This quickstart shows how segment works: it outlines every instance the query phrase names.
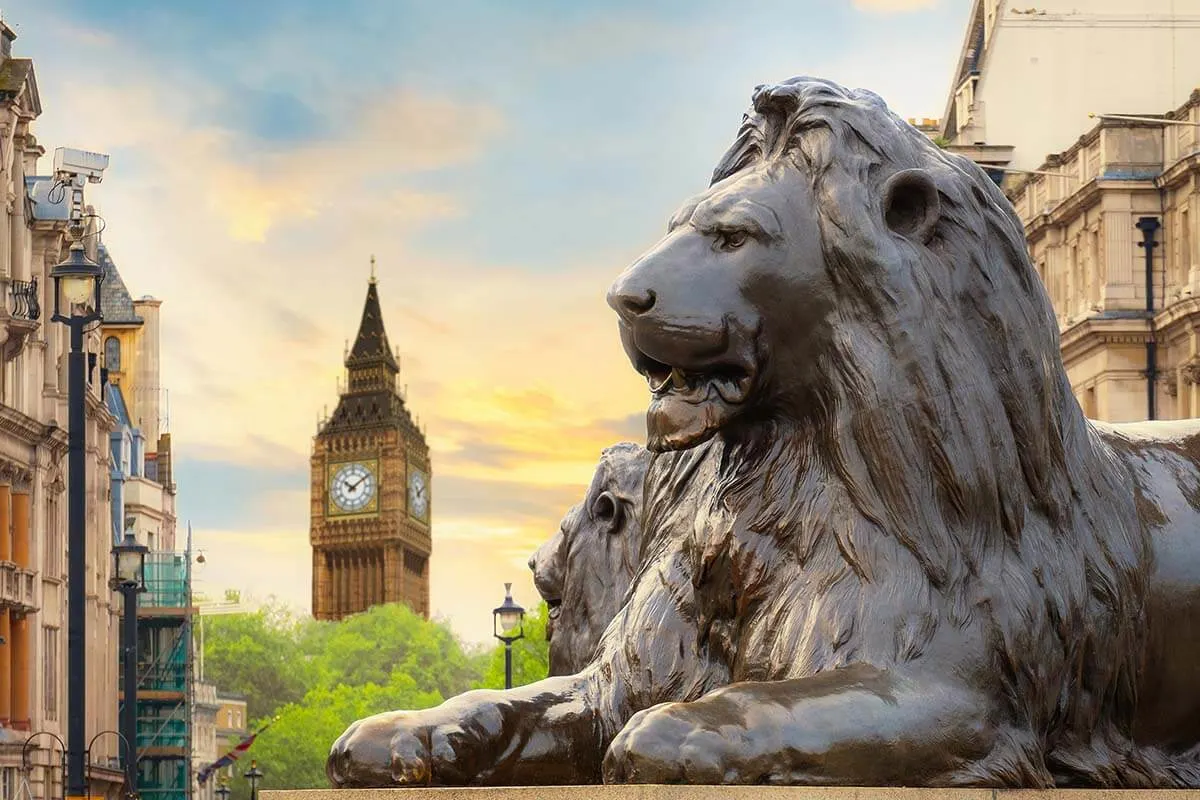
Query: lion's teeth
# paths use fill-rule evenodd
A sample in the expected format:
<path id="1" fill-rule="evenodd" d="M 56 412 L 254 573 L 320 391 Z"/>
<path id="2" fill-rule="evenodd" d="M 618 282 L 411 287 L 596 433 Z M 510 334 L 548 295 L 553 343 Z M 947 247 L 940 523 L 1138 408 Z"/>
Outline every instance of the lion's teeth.
<path id="1" fill-rule="evenodd" d="M 657 394 L 665 387 L 670 379 L 670 376 L 665 377 L 659 385 L 655 385 L 653 376 L 648 374 L 647 379 L 649 387 L 652 393 Z"/>
<path id="2" fill-rule="evenodd" d="M 680 390 L 686 388 L 687 382 L 684 375 L 680 369 L 676 367 L 671 369 L 670 379 L 674 388 Z"/>

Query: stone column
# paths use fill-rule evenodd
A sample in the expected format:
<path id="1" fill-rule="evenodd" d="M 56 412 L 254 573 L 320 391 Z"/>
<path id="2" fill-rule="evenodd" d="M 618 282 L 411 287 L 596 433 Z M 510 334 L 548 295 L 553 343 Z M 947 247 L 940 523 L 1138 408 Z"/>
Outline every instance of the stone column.
<path id="1" fill-rule="evenodd" d="M 380 605 L 384 602 L 382 594 L 382 553 L 378 548 L 372 551 L 371 569 L 373 592 L 373 602 Z"/>
<path id="2" fill-rule="evenodd" d="M 364 582 L 365 586 L 364 603 L 365 608 L 368 608 L 375 604 L 374 569 L 374 550 L 367 550 L 364 555 L 363 564 Z"/>
<path id="3" fill-rule="evenodd" d="M 390 545 L 386 547 L 384 562 L 384 593 L 386 602 L 396 602 L 402 597 L 403 581 L 401 570 L 400 546 L 396 545 Z"/>
<path id="4" fill-rule="evenodd" d="M 16 653 L 11 633 L 11 612 L 6 608 L 0 614 L 0 634 L 6 643 L 0 647 L 0 720 L 7 725 L 11 720 L 12 673 L 20 663 L 21 654 Z M 11 514 L 11 486 L 3 483 L 0 487 L 0 563 L 13 563 Z M 0 580 L 10 580 L 9 568 L 0 568 Z"/>
<path id="5" fill-rule="evenodd" d="M 342 557 L 340 552 L 333 552 L 331 556 L 331 570 L 329 582 L 330 612 L 335 619 L 342 611 L 342 577 L 343 573 L 342 564 Z"/>
<path id="6" fill-rule="evenodd" d="M 11 679 L 11 720 L 22 729 L 28 729 L 32 718 L 31 711 L 33 688 L 33 653 L 32 628 L 30 616 L 22 614 L 13 616 L 11 624 L 11 635 L 13 663 Z"/>
<path id="7" fill-rule="evenodd" d="M 13 615 L 10 623 L 11 639 L 11 671 L 10 676 L 11 718 L 15 723 L 26 724 L 30 721 L 30 704 L 31 650 L 29 638 L 29 622 L 25 614 Z M 12 561 L 22 570 L 32 570 L 30 526 L 31 496 L 28 490 L 19 490 L 11 492 Z M 25 581 L 19 581 L 18 587 L 23 592 Z"/>
<path id="8" fill-rule="evenodd" d="M 11 633 L 11 625 L 12 613 L 6 608 L 0 611 L 0 635 L 4 640 L 4 644 L 0 646 L 0 725 L 8 726 L 13 718 L 11 705 L 12 689 L 12 668 L 20 663 L 20 654 L 16 653 L 15 643 Z"/>
<path id="9" fill-rule="evenodd" d="M 349 561 L 347 553 L 339 553 L 337 561 L 338 579 L 338 616 L 343 616 L 348 613 L 349 605 Z"/>
<path id="10" fill-rule="evenodd" d="M 352 556 L 351 565 L 351 588 L 352 594 L 351 609 L 351 613 L 356 613 L 363 610 L 364 585 L 362 579 L 362 551 L 355 551 Z"/>
<path id="11" fill-rule="evenodd" d="M 324 611 L 322 589 L 325 555 L 315 547 L 312 552 L 312 574 L 311 578 L 312 588 L 312 608 L 313 616 L 317 619 L 321 619 Z"/>
<path id="12" fill-rule="evenodd" d="M 12 529 L 11 512 L 12 486 L 4 483 L 0 488 L 0 562 L 12 562 L 13 558 L 12 545 Z"/>
<path id="13" fill-rule="evenodd" d="M 373 604 L 373 583 L 372 578 L 373 574 L 372 565 L 373 551 L 368 549 L 363 552 L 361 560 L 361 566 L 363 589 L 363 610 L 365 610 Z"/>
<path id="14" fill-rule="evenodd" d="M 375 588 L 375 602 L 379 604 L 385 603 L 383 588 L 383 553 L 381 549 L 375 549 L 372 567 L 373 571 L 373 577 Z"/>
<path id="15" fill-rule="evenodd" d="M 12 560 L 22 569 L 30 570 L 34 569 L 31 559 L 30 546 L 30 526 L 31 494 L 26 490 L 18 490 L 11 493 Z"/>

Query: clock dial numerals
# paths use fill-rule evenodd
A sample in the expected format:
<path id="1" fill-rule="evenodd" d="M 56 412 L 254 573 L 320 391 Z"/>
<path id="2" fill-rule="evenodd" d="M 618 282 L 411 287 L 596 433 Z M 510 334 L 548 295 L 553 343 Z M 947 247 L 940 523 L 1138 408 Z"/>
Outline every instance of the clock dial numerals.
<path id="1" fill-rule="evenodd" d="M 363 464 L 347 464 L 337 470 L 331 482 L 331 496 L 335 506 L 343 512 L 355 512 L 365 510 L 376 494 L 376 478 L 374 472 Z"/>
<path id="2" fill-rule="evenodd" d="M 427 478 L 423 472 L 416 470 L 410 470 L 408 492 L 410 514 L 418 519 L 426 520 L 429 509 L 429 488 Z"/>

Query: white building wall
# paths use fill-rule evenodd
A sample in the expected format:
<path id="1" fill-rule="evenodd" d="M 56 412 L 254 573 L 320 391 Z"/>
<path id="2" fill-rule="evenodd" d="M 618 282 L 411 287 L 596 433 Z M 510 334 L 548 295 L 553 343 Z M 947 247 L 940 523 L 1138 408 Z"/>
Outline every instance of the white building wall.
<path id="1" fill-rule="evenodd" d="M 994 20 L 979 67 L 981 73 L 973 91 L 977 125 L 952 140 L 956 144 L 1012 145 L 1015 149 L 1010 168 L 1035 170 L 1050 153 L 1062 150 L 1095 124 L 1088 113 L 1148 114 L 1179 106 L 1200 83 L 1200 0 L 978 0 Z M 1032 8 L 1036 13 L 1020 13 Z"/>

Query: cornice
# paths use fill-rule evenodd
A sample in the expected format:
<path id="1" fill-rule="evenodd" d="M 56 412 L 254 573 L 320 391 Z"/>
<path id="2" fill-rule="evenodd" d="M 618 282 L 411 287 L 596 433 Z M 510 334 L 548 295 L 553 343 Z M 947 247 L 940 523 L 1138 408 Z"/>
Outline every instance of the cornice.
<path id="1" fill-rule="evenodd" d="M 1060 349 L 1064 363 L 1076 361 L 1102 346 L 1120 344 L 1144 344 L 1151 340 L 1152 334 L 1147 320 L 1143 318 L 1122 318 L 1118 319 L 1088 318 L 1063 331 L 1060 337 Z"/>
<path id="2" fill-rule="evenodd" d="M 1164 332 L 1175 327 L 1182 321 L 1194 321 L 1200 317 L 1200 298 L 1191 297 L 1173 302 L 1155 315 L 1155 325 L 1157 329 Z"/>
<path id="3" fill-rule="evenodd" d="M 1030 243 L 1044 235 L 1048 229 L 1068 224 L 1101 203 L 1104 194 L 1111 191 L 1133 193 L 1144 191 L 1159 191 L 1155 180 L 1107 180 L 1097 178 L 1090 181 L 1075 192 L 1063 199 L 1049 211 L 1033 215 L 1025 224 L 1026 236 Z"/>
<path id="4" fill-rule="evenodd" d="M 1191 174 L 1200 170 L 1200 151 L 1195 151 L 1177 160 L 1166 168 L 1157 180 L 1160 187 L 1167 189 L 1175 189 L 1180 184 Z"/>
<path id="5" fill-rule="evenodd" d="M 1062 199 L 1048 211 L 1039 212 L 1031 217 L 1025 224 L 1026 235 L 1031 241 L 1044 233 L 1045 229 L 1063 224 L 1076 218 L 1081 211 L 1085 211 L 1100 202 L 1102 193 L 1106 186 L 1097 178 L 1090 181 L 1068 196 Z"/>

